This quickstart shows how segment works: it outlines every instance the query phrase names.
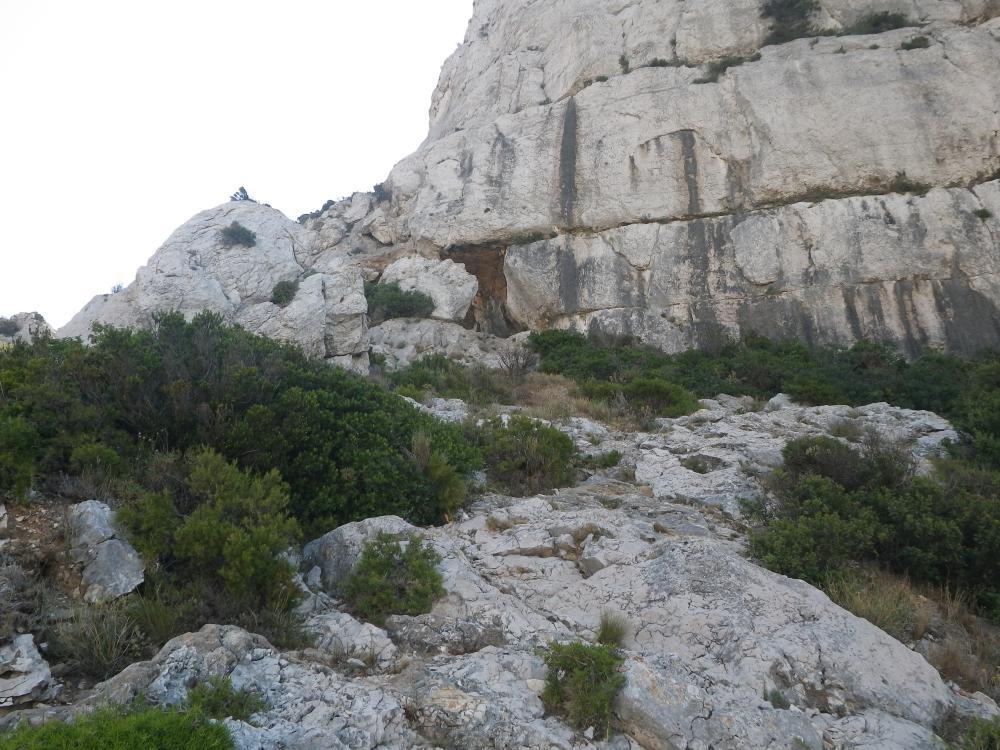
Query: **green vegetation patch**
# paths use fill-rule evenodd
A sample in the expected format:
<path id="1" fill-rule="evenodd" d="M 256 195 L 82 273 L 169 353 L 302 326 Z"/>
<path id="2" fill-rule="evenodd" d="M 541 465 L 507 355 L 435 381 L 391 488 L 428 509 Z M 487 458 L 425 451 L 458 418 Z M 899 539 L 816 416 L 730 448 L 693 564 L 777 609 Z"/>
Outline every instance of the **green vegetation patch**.
<path id="1" fill-rule="evenodd" d="M 1000 472 L 976 469 L 961 461 L 945 462 L 934 477 L 917 477 L 908 446 L 889 443 L 869 434 L 859 449 L 830 438 L 806 438 L 790 441 L 784 450 L 784 467 L 766 479 L 767 499 L 745 504 L 748 516 L 758 524 L 749 537 L 750 552 L 768 568 L 822 587 L 842 576 L 856 562 L 876 563 L 919 582 L 968 592 L 990 618 L 1000 618 L 1000 505 Z"/>
<path id="2" fill-rule="evenodd" d="M 573 480 L 576 451 L 571 438 L 561 431 L 525 416 L 513 415 L 505 420 L 499 417 L 486 420 L 474 437 L 479 439 L 481 450 L 492 478 L 511 494 L 523 496 L 546 491 L 569 484 Z"/>
<path id="3" fill-rule="evenodd" d="M 430 317 L 436 307 L 433 300 L 427 295 L 417 291 L 403 291 L 397 283 L 385 283 L 365 282 L 364 291 L 368 304 L 368 316 L 372 325 L 376 325 L 387 320 L 397 318 L 425 318 Z"/>
<path id="4" fill-rule="evenodd" d="M 381 626 L 389 614 L 417 615 L 429 612 L 437 599 L 445 594 L 441 575 L 436 568 L 441 558 L 432 548 L 425 546 L 420 537 L 413 535 L 404 544 L 391 534 L 381 532 L 366 545 L 354 569 L 343 585 L 342 593 L 349 609 L 365 620 Z"/>
<path id="5" fill-rule="evenodd" d="M 234 220 L 231 224 L 220 230 L 220 241 L 224 246 L 229 247 L 239 245 L 250 248 L 256 245 L 256 234 L 252 231 L 238 222 Z"/>
<path id="6" fill-rule="evenodd" d="M 601 644 L 595 645 L 577 642 L 565 644 L 553 643 L 544 655 L 548 672 L 541 697 L 547 711 L 563 716 L 570 725 L 582 732 L 593 726 L 597 737 L 610 738 L 612 725 L 614 702 L 626 679 L 621 672 L 624 659 L 615 647 Z"/>
<path id="7" fill-rule="evenodd" d="M 225 725 L 211 721 L 205 716 L 196 712 L 173 711 L 147 707 L 134 709 L 107 708 L 79 717 L 72 723 L 52 722 L 38 726 L 23 725 L 8 734 L 0 734 L 0 750 L 232 750 L 235 746 Z"/>
<path id="8" fill-rule="evenodd" d="M 271 301 L 272 303 L 281 307 L 285 307 L 293 301 L 298 290 L 299 285 L 298 281 L 286 280 L 277 282 L 272 290 Z"/>

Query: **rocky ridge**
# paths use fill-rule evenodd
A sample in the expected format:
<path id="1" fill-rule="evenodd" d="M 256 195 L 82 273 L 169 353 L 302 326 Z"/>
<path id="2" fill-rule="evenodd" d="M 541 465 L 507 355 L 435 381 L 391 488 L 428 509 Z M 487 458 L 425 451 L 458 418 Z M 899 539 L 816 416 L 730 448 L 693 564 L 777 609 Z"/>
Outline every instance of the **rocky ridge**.
<path id="1" fill-rule="evenodd" d="M 255 331 L 301 344 L 314 355 L 363 370 L 371 351 L 398 365 L 425 351 L 453 351 L 470 361 L 495 355 L 499 338 L 526 329 L 564 327 L 630 335 L 673 351 L 750 331 L 843 345 L 864 337 L 889 341 L 910 352 L 929 345 L 963 353 L 1000 344 L 1000 223 L 1000 95 L 993 83 L 1000 74 L 1000 7 L 995 0 L 824 0 L 810 19 L 818 35 L 773 45 L 761 0 L 720 3 L 573 1 L 479 0 L 462 46 L 446 62 L 432 102 L 428 140 L 371 193 L 358 193 L 293 222 L 266 206 L 241 200 L 201 213 L 175 232 L 125 291 L 95 298 L 60 334 L 86 335 L 93 321 L 142 325 L 159 309 L 212 310 Z M 422 321 L 416 334 L 397 320 L 368 329 L 362 282 L 382 279 L 427 292 L 436 304 L 431 321 Z M 235 219 L 258 234 L 255 247 L 223 247 L 217 231 Z M 899 13 L 902 27 L 876 33 L 855 26 L 872 13 Z M 269 300 L 275 282 L 296 280 L 301 284 L 292 303 L 283 308 Z M 721 60 L 731 67 L 714 73 L 708 66 Z"/>
<path id="2" fill-rule="evenodd" d="M 10 715 L 0 722 L 64 717 L 107 700 L 129 701 L 140 694 L 159 704 L 178 704 L 192 685 L 210 675 L 229 676 L 235 687 L 256 690 L 269 705 L 249 722 L 226 720 L 238 747 L 247 750 L 290 748 L 622 748 L 827 748 L 940 749 L 937 731 L 956 716 L 992 716 L 999 712 L 990 699 L 945 682 L 920 653 L 919 644 L 906 645 L 837 606 L 816 588 L 762 569 L 745 557 L 743 526 L 720 507 L 720 492 L 732 498 L 754 491 L 746 476 L 772 464 L 787 439 L 828 433 L 845 420 L 909 442 L 922 467 L 954 434 L 947 422 L 933 415 L 876 404 L 865 407 L 799 407 L 778 396 L 758 413 L 743 399 L 720 396 L 689 417 L 660 420 L 654 433 L 623 433 L 582 418 L 559 423 L 584 452 L 622 451 L 624 465 L 636 465 L 634 481 L 613 470 L 596 473 L 578 486 L 527 499 L 485 494 L 453 524 L 420 531 L 439 554 L 446 594 L 428 615 L 390 617 L 384 629 L 360 622 L 339 608 L 338 585 L 357 561 L 364 542 L 382 530 L 402 535 L 419 531 L 397 517 L 380 517 L 342 526 L 306 545 L 299 559 L 307 598 L 300 608 L 316 646 L 282 653 L 262 638 L 233 626 L 211 625 L 171 640 L 151 661 L 133 664 L 72 706 L 42 706 Z M 606 741 L 573 731 L 545 711 L 539 697 L 546 671 L 537 649 L 554 640 L 593 639 L 602 611 L 620 612 L 629 623 L 624 644 L 626 684 L 615 705 L 615 735 Z M 453 417 L 462 402 L 436 402 L 426 408 Z M 688 469 L 677 458 L 700 456 L 708 471 Z M 737 487 L 734 465 L 746 484 Z"/>

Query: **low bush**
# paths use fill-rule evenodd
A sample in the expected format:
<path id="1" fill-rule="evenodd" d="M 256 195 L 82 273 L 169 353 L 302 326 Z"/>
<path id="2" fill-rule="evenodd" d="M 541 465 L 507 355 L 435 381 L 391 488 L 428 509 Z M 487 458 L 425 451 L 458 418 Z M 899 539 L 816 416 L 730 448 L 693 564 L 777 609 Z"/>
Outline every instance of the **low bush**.
<path id="1" fill-rule="evenodd" d="M 620 672 L 624 659 L 614 647 L 607 645 L 591 645 L 577 642 L 565 644 L 553 643 L 544 656 L 548 670 L 541 698 L 547 710 L 552 713 L 563 716 L 570 725 L 582 732 L 593 727 L 596 738 L 610 739 L 615 699 L 626 681 L 624 675 Z"/>
<path id="2" fill-rule="evenodd" d="M 568 484 L 572 480 L 574 471 L 573 463 L 576 453 L 572 440 L 562 432 L 525 416 L 513 415 L 506 420 L 496 417 L 486 421 L 476 435 L 491 478 L 508 492 L 520 496 L 543 492 Z"/>
<path id="3" fill-rule="evenodd" d="M 981 208 L 972 212 L 978 218 L 985 221 L 993 216 L 992 212 L 989 209 Z"/>
<path id="4" fill-rule="evenodd" d="M 281 307 L 285 307 L 293 301 L 298 290 L 299 285 L 297 281 L 284 280 L 276 283 L 272 291 L 271 298 L 272 303 Z"/>
<path id="5" fill-rule="evenodd" d="M 421 400 L 429 393 L 442 398 L 458 398 L 475 405 L 508 404 L 513 402 L 515 386 L 521 375 L 489 369 L 481 365 L 466 367 L 442 354 L 431 354 L 414 361 L 406 367 L 388 374 L 388 380 L 398 392 Z"/>
<path id="6" fill-rule="evenodd" d="M 826 437 L 793 440 L 784 448 L 785 466 L 765 480 L 768 499 L 744 506 L 758 527 L 750 532 L 749 549 L 768 568 L 821 585 L 856 561 L 876 562 L 917 581 L 969 591 L 987 615 L 998 617 L 1000 597 L 1000 507 L 995 501 L 1000 475 L 956 462 L 943 466 L 936 477 L 914 477 L 912 460 L 904 447 L 870 436 L 859 450 Z"/>
<path id="7" fill-rule="evenodd" d="M 819 8 L 818 0 L 767 0 L 762 9 L 762 17 L 771 20 L 770 32 L 765 40 L 765 44 L 779 44 L 815 33 L 815 28 L 810 19 Z"/>
<path id="8" fill-rule="evenodd" d="M 235 689 L 229 679 L 213 676 L 193 687 L 188 693 L 185 705 L 186 710 L 197 716 L 202 716 L 219 721 L 230 718 L 248 723 L 253 715 L 266 709 L 267 705 L 260 695 L 252 691 Z"/>
<path id="9" fill-rule="evenodd" d="M 20 327 L 16 321 L 12 319 L 0 317 L 0 336 L 11 337 L 17 334 L 20 329 Z"/>
<path id="10" fill-rule="evenodd" d="M 119 509 L 118 517 L 134 545 L 150 563 L 157 562 L 184 580 L 206 577 L 217 580 L 234 600 L 244 602 L 247 609 L 265 606 L 280 600 L 293 605 L 296 591 L 291 564 L 278 556 L 299 538 L 297 521 L 290 517 L 288 488 L 274 469 L 261 477 L 243 471 L 210 449 L 200 449 L 189 454 L 184 465 L 183 491 L 175 494 L 169 490 L 148 493 Z"/>
<path id="11" fill-rule="evenodd" d="M 366 544 L 355 567 L 342 586 L 342 593 L 349 610 L 367 621 L 381 626 L 389 614 L 417 615 L 429 612 L 437 599 L 444 595 L 441 576 L 436 567 L 441 557 L 417 536 L 413 536 L 404 544 L 392 535 L 382 532 Z"/>
<path id="12" fill-rule="evenodd" d="M 131 709 L 107 708 L 79 716 L 71 723 L 54 721 L 36 727 L 25 723 L 8 734 L 0 734 L 0 750 L 233 750 L 235 746 L 225 725 L 211 721 L 200 714 L 166 710 L 145 706 Z"/>
<path id="13" fill-rule="evenodd" d="M 859 20 L 844 29 L 838 34 L 842 36 L 877 34 L 911 25 L 911 23 L 903 13 L 882 11 L 867 14 L 858 19 Z"/>
<path id="14" fill-rule="evenodd" d="M 220 241 L 224 246 L 229 247 L 239 245 L 250 248 L 256 245 L 256 234 L 238 222 L 234 220 L 231 224 L 220 230 Z"/>
<path id="15" fill-rule="evenodd" d="M 609 403 L 619 399 L 628 410 L 637 415 L 645 412 L 655 416 L 676 417 L 688 414 L 699 409 L 698 400 L 684 388 L 663 378 L 642 376 L 624 383 L 610 383 L 602 382 L 584 383 L 580 389 L 584 396 Z"/>
<path id="16" fill-rule="evenodd" d="M 432 299 L 427 295 L 417 291 L 403 291 L 397 283 L 385 283 L 365 282 L 364 291 L 368 306 L 368 316 L 371 324 L 376 325 L 387 320 L 397 318 L 427 318 L 434 312 L 435 305 Z"/>

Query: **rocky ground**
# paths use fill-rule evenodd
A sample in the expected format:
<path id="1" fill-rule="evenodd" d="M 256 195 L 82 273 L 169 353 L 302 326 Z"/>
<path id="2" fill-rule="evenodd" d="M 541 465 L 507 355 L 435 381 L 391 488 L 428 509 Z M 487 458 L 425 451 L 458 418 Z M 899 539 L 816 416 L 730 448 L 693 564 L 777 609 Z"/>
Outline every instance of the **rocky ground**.
<path id="1" fill-rule="evenodd" d="M 238 746 L 247 750 L 290 748 L 637 748 L 701 750 L 729 748 L 941 748 L 935 732 L 956 717 L 998 713 L 992 700 L 948 684 L 918 651 L 832 603 L 822 591 L 758 567 L 746 557 L 736 501 L 757 491 L 753 476 L 780 463 L 780 449 L 789 438 L 826 433 L 857 434 L 869 428 L 909 441 L 922 463 L 954 435 L 947 422 L 932 414 L 885 406 L 799 408 L 780 395 L 765 405 L 722 396 L 686 418 L 659 420 L 649 433 L 620 433 L 594 421 L 572 418 L 562 424 L 584 453 L 622 452 L 621 464 L 550 495 L 522 498 L 485 493 L 454 523 L 422 532 L 439 553 L 446 594 L 428 615 L 390 617 L 383 630 L 340 611 L 335 588 L 376 531 L 415 532 L 402 518 L 382 517 L 343 526 L 306 545 L 299 556 L 307 598 L 301 609 L 316 646 L 284 654 L 256 635 L 233 626 L 213 625 L 173 639 L 149 662 L 137 663 L 65 706 L 56 697 L 59 685 L 27 637 L 0 653 L 4 674 L 0 690 L 30 683 L 36 706 L 12 713 L 0 722 L 63 717 L 108 699 L 129 701 L 141 693 L 156 703 L 177 704 L 193 684 L 209 675 L 228 675 L 235 685 L 263 694 L 270 706 L 250 723 L 227 720 Z M 619 613 L 628 623 L 624 647 L 626 684 L 616 703 L 616 734 L 607 741 L 574 731 L 556 717 L 546 716 L 539 698 L 546 670 L 538 649 L 553 640 L 592 640 L 602 612 Z M 70 540 L 81 539 L 72 519 L 97 519 L 88 527 L 102 529 L 106 519 L 98 505 L 83 503 L 70 511 Z M 94 552 L 76 558 L 91 568 L 115 535 L 112 528 L 92 539 Z M 467 409 L 461 402 L 437 400 L 425 407 L 445 418 L 460 418 Z M 118 579 L 101 583 L 100 595 L 129 584 Z"/>

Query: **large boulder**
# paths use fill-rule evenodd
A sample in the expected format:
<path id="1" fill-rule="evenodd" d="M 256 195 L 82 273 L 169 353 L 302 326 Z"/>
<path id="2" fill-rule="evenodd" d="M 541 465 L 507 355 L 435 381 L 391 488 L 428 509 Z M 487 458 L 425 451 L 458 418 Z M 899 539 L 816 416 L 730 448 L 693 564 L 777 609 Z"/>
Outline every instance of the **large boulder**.
<path id="1" fill-rule="evenodd" d="M 465 316 L 479 288 L 476 277 L 467 272 L 463 266 L 449 259 L 443 260 L 435 260 L 414 256 L 399 259 L 387 267 L 380 278 L 380 284 L 396 283 L 403 291 L 415 291 L 427 295 L 434 301 L 435 307 L 432 316 L 439 319 L 461 321 Z"/>
<path id="2" fill-rule="evenodd" d="M 83 597 L 87 603 L 98 604 L 118 598 L 135 590 L 144 580 L 144 564 L 139 554 L 126 540 L 122 539 L 114 520 L 114 513 L 107 504 L 93 499 L 73 506 L 69 509 L 68 524 L 71 560 L 83 565 L 82 577 Z"/>
<path id="3" fill-rule="evenodd" d="M 41 314 L 35 312 L 21 312 L 6 318 L 0 317 L 0 344 L 9 343 L 17 341 L 29 343 L 35 338 L 41 336 L 51 335 L 53 331 Z"/>

